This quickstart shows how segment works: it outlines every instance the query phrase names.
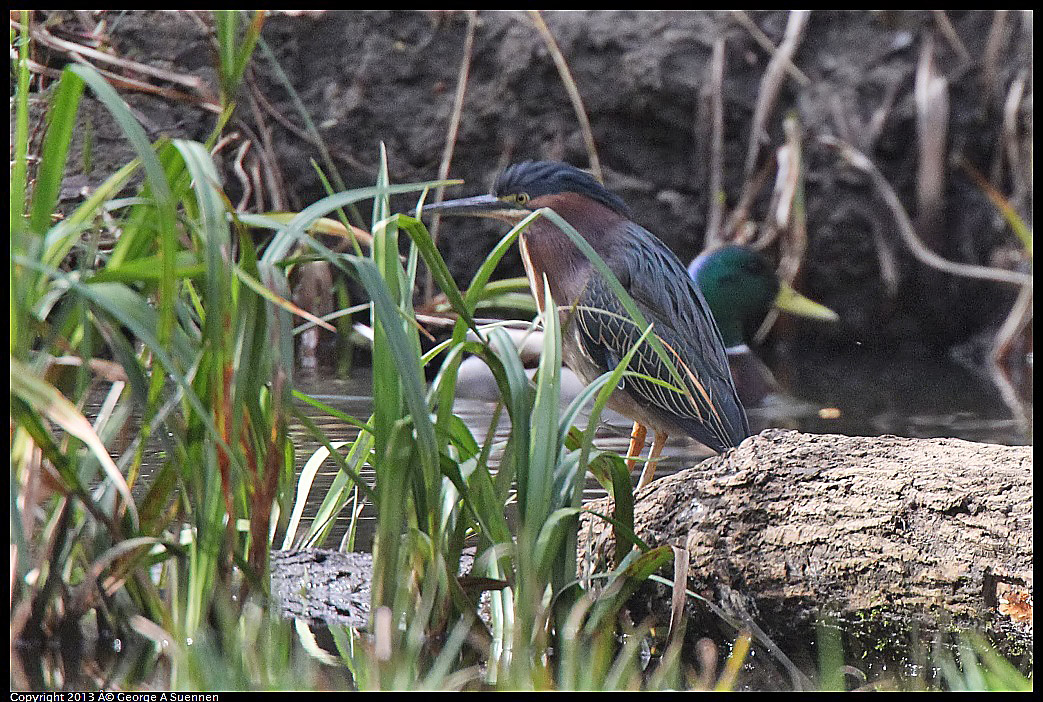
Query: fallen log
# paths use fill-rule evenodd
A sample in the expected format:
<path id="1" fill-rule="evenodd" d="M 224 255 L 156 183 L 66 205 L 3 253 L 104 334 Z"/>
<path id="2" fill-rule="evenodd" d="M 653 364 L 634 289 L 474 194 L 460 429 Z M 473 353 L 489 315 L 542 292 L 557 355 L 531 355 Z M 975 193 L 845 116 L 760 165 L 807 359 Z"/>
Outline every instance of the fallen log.
<path id="1" fill-rule="evenodd" d="M 371 597 L 370 588 L 372 573 L 372 555 L 368 553 L 345 553 L 323 549 L 271 551 L 271 590 L 273 597 L 283 616 L 310 621 L 354 627 L 368 626 Z"/>
<path id="2" fill-rule="evenodd" d="M 926 439 L 805 434 L 770 428 L 727 453 L 650 484 L 635 496 L 635 533 L 652 547 L 668 543 L 689 551 L 688 587 L 730 615 L 757 623 L 772 636 L 807 635 L 807 626 L 824 615 L 861 627 L 863 636 L 886 636 L 875 627 L 887 625 L 887 639 L 895 639 L 895 626 L 937 630 L 937 626 L 983 629 L 1004 653 L 1020 655 L 1032 645 L 1032 447 L 989 445 L 954 439 Z M 596 517 L 585 516 L 580 531 L 580 551 L 604 566 L 611 559 L 614 545 L 611 526 Z M 639 590 L 636 616 L 660 619 L 670 612 L 670 592 L 663 586 L 648 585 Z M 612 514 L 611 500 L 603 499 L 585 505 L 593 511 Z M 690 599 L 692 615 L 698 619 L 698 602 Z"/>

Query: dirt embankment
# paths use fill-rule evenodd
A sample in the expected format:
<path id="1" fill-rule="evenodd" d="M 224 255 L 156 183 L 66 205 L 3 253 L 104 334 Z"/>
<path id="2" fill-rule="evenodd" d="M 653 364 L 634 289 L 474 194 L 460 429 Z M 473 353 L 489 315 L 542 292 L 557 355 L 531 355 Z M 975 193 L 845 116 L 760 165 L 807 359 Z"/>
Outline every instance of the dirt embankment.
<path id="1" fill-rule="evenodd" d="M 864 152 L 894 190 L 927 248 L 954 261 L 1028 269 L 1018 243 L 971 173 L 982 173 L 1031 225 L 1032 15 L 1017 11 L 815 11 L 802 18 L 784 11 L 751 12 L 703 11 L 549 11 L 542 14 L 585 107 L 604 180 L 633 206 L 638 220 L 686 258 L 699 252 L 709 232 L 770 243 L 769 254 L 801 260 L 799 287 L 839 312 L 844 324 L 800 326 L 807 343 L 948 348 L 1002 320 L 1015 296 L 1014 286 L 940 273 L 915 259 L 902 239 L 895 214 L 865 172 L 850 167 L 821 139 L 837 137 Z M 386 144 L 392 177 L 397 183 L 433 179 L 443 156 L 471 15 L 458 11 L 322 11 L 269 14 L 263 34 L 296 95 L 290 94 L 264 51 L 257 52 L 221 157 L 232 201 L 248 209 L 304 206 L 325 194 L 310 160 L 326 165 L 294 102 L 301 99 L 347 188 L 373 184 L 380 143 Z M 468 181 L 453 193 L 484 191 L 505 163 L 528 158 L 564 159 L 586 168 L 590 155 L 571 99 L 546 41 L 526 12 L 480 11 L 475 18 L 468 78 L 449 174 Z M 207 12 L 104 12 L 107 46 L 115 55 L 202 80 L 201 90 L 178 86 L 181 94 L 216 94 L 215 59 Z M 122 88 L 151 135 L 205 139 L 217 117 L 198 102 Z M 466 281 L 500 231 L 487 224 L 455 222 L 443 227 L 440 245 L 457 279 Z M 791 146 L 797 146 L 804 191 L 798 216 L 773 229 L 780 161 L 786 160 L 786 118 L 792 118 Z M 82 182 L 95 183 L 129 156 L 117 129 L 89 107 L 95 167 Z M 73 38 L 84 18 L 68 15 L 49 30 Z M 69 55 L 44 46 L 39 60 L 58 67 Z M 514 253 L 501 272 L 521 274 Z"/>

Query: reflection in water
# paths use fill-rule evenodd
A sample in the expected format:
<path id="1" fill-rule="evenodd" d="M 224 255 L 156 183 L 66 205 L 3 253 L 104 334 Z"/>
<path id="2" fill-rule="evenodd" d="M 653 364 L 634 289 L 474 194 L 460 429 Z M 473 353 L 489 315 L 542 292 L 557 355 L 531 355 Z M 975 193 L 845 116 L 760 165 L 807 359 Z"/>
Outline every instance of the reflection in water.
<path id="1" fill-rule="evenodd" d="M 862 354 L 818 356 L 805 354 L 799 361 L 776 370 L 778 378 L 796 397 L 774 397 L 760 407 L 748 408 L 754 433 L 769 427 L 785 427 L 807 432 L 870 436 L 885 434 L 913 437 L 952 437 L 981 442 L 1018 445 L 1031 444 L 1031 404 L 1021 410 L 1028 421 L 1012 414 L 1001 392 L 985 373 L 978 374 L 952 362 Z M 299 379 L 298 389 L 361 420 L 368 418 L 372 408 L 368 373 L 364 368 L 347 382 L 315 376 Z M 713 454 L 687 437 L 671 437 L 658 468 L 660 477 L 688 467 Z M 484 441 L 496 412 L 493 401 L 460 397 L 454 409 L 480 443 Z M 630 421 L 610 414 L 595 434 L 598 447 L 623 453 L 628 449 Z M 333 441 L 352 440 L 358 430 L 308 406 L 307 413 Z M 315 480 L 302 528 L 306 527 L 338 471 L 329 459 Z M 293 435 L 300 467 L 321 444 L 296 427 Z M 369 505 L 363 510 L 355 548 L 364 551 L 371 547 L 373 511 Z M 493 465 L 499 461 L 509 430 L 509 419 L 502 411 L 494 431 Z M 324 547 L 336 548 L 347 529 L 349 517 L 347 509 L 339 517 Z M 594 499 L 605 494 L 592 478 L 586 484 L 584 499 Z M 482 397 L 480 384 L 467 392 Z M 364 468 L 362 478 L 372 480 L 372 472 Z"/>
<path id="2" fill-rule="evenodd" d="M 1011 445 L 1031 445 L 1031 404 L 1023 404 L 1013 413 L 1003 391 L 997 387 L 987 371 L 975 372 L 955 363 L 937 359 L 917 359 L 877 354 L 850 354 L 842 357 L 808 355 L 785 369 L 785 383 L 799 389 L 801 397 L 822 407 L 837 407 L 842 411 L 839 419 L 827 421 L 816 416 L 803 422 L 799 428 L 807 432 L 870 436 L 884 434 L 922 438 L 951 437 L 973 441 Z"/>

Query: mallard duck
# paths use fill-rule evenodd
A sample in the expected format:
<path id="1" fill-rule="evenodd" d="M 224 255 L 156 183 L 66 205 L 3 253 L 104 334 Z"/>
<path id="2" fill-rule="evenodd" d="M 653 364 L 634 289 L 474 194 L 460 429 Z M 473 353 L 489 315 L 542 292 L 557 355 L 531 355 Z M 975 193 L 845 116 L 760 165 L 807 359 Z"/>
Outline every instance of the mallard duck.
<path id="1" fill-rule="evenodd" d="M 753 336 L 773 307 L 800 316 L 831 322 L 839 321 L 838 315 L 828 308 L 807 298 L 779 279 L 770 263 L 758 251 L 742 246 L 730 245 L 700 255 L 689 264 L 689 273 L 698 285 L 716 321 L 725 345 L 730 368 L 741 400 L 746 407 L 756 407 L 769 395 L 778 393 L 779 386 L 770 370 L 753 352 L 750 346 Z"/>

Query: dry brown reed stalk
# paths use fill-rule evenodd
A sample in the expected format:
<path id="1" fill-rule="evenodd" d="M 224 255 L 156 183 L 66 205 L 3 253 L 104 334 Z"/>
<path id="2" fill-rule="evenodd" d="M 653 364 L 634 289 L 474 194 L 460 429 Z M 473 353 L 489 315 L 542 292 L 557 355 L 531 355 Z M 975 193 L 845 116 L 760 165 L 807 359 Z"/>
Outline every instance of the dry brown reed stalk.
<path id="1" fill-rule="evenodd" d="M 1026 74 L 1022 71 L 1013 82 L 1004 103 L 1002 132 L 1003 144 L 1002 153 L 1006 158 L 1013 191 L 1010 199 L 1021 213 L 1030 207 L 1032 188 L 1031 150 L 1027 154 L 1023 152 L 1022 141 L 1019 126 L 1019 112 L 1024 96 L 1026 81 Z M 1031 134 L 1028 134 L 1027 144 L 1032 144 Z M 1032 130 L 1030 121 L 1028 129 Z"/>
<path id="2" fill-rule="evenodd" d="M 902 239 L 916 258 L 926 265 L 944 272 L 965 277 L 1021 286 L 1032 285 L 1032 275 L 994 267 L 956 262 L 943 258 L 925 246 L 920 240 L 898 196 L 883 175 L 866 155 L 849 144 L 829 135 L 822 135 L 817 138 L 821 143 L 835 150 L 846 163 L 868 176 L 871 183 L 879 196 L 891 211 Z"/>
<path id="3" fill-rule="evenodd" d="M 686 588 L 690 557 L 689 549 L 676 546 L 671 546 L 674 556 L 674 562 L 673 585 L 671 603 L 671 610 L 668 633 L 668 639 L 670 643 L 679 642 L 684 632 L 684 607 L 687 597 Z"/>
<path id="4" fill-rule="evenodd" d="M 776 54 L 778 50 L 770 39 L 756 24 L 745 11 L 739 10 L 732 10 L 731 13 L 734 19 L 749 32 L 751 36 L 763 49 L 772 54 Z M 790 61 L 785 62 L 785 69 L 790 76 L 803 86 L 809 85 L 811 81 L 797 66 Z"/>
<path id="5" fill-rule="evenodd" d="M 48 32 L 45 27 L 38 24 L 32 26 L 32 39 L 61 53 L 79 55 L 87 59 L 116 66 L 123 69 L 180 85 L 196 92 L 203 93 L 206 89 L 206 85 L 199 77 L 176 73 L 100 51 L 87 46 L 56 37 Z M 18 24 L 12 21 L 12 27 Z"/>
<path id="6" fill-rule="evenodd" d="M 778 158 L 779 174 L 774 197 L 775 205 L 771 210 L 773 226 L 785 233 L 781 242 L 778 272 L 780 278 L 791 284 L 796 280 L 807 249 L 806 213 L 803 200 L 803 181 L 802 176 L 804 168 L 803 137 L 799 123 L 795 117 L 788 117 L 784 122 L 786 144 L 780 148 Z"/>
<path id="7" fill-rule="evenodd" d="M 253 184 L 243 165 L 243 161 L 253 142 L 246 140 L 237 149 L 232 168 L 243 189 L 243 193 L 236 207 L 237 212 L 244 212 L 250 201 L 253 191 Z"/>
<path id="8" fill-rule="evenodd" d="M 1008 21 L 1009 10 L 1001 9 L 994 12 L 993 21 L 988 32 L 982 62 L 982 70 L 983 80 L 988 96 L 995 97 L 998 93 L 998 70 L 1002 51 L 1009 45 L 1011 31 Z"/>
<path id="9" fill-rule="evenodd" d="M 725 47 L 725 39 L 719 36 L 714 42 L 709 69 L 708 89 L 704 100 L 709 103 L 710 121 L 708 192 L 708 212 L 707 227 L 703 244 L 703 251 L 710 251 L 720 247 L 725 242 L 721 228 L 724 216 L 723 169 L 723 82 Z"/>
<path id="10" fill-rule="evenodd" d="M 155 94 L 174 101 L 191 103 L 220 115 L 221 108 L 206 83 L 196 76 L 182 74 L 166 70 L 110 54 L 54 36 L 47 31 L 45 25 L 35 24 L 30 29 L 32 40 L 50 48 L 76 62 L 91 66 L 113 83 L 114 87 Z M 106 64 L 120 69 L 188 88 L 193 94 L 153 84 L 143 80 L 102 68 L 97 64 Z M 10 27 L 20 30 L 20 23 L 10 19 Z M 59 75 L 48 70 L 40 70 L 50 75 Z"/>
<path id="11" fill-rule="evenodd" d="M 468 25 L 465 37 L 463 51 L 446 140 L 438 172 L 438 180 L 447 179 L 457 139 L 472 57 L 475 32 L 477 24 L 477 10 L 468 10 Z M 427 269 L 424 279 L 424 304 L 429 303 L 434 294 L 434 285 L 432 273 Z M 437 246 L 441 219 L 437 214 L 432 219 L 430 229 L 431 241 Z M 444 195 L 444 186 L 438 186 L 433 202 L 442 202 Z"/>
<path id="12" fill-rule="evenodd" d="M 768 215 L 763 227 L 761 235 L 753 245 L 756 249 L 762 249 L 772 244 L 779 234 L 790 229 L 800 217 L 796 203 L 803 165 L 802 136 L 799 125 L 795 117 L 790 114 L 783 122 L 785 137 L 785 143 L 776 150 L 776 178 L 768 208 Z"/>
<path id="13" fill-rule="evenodd" d="M 959 37 L 947 14 L 944 10 L 932 10 L 933 17 L 940 31 L 953 49 L 959 56 L 962 63 L 966 63 L 970 61 L 970 54 Z"/>
<path id="14" fill-rule="evenodd" d="M 767 138 L 766 124 L 776 102 L 784 77 L 792 65 L 792 59 L 800 43 L 810 15 L 810 11 L 801 10 L 790 13 L 784 38 L 778 49 L 769 44 L 772 55 L 761 81 L 751 129 L 744 170 L 745 174 L 742 191 L 720 238 L 727 236 L 738 243 L 743 243 L 748 237 L 741 232 L 753 201 L 773 167 L 774 157 L 757 170 L 757 162 Z M 758 242 L 757 247 L 763 247 L 777 234 L 769 227 L 767 238 Z M 734 13 L 739 22 L 751 22 L 744 13 Z M 784 202 L 787 209 L 792 201 L 792 192 L 789 200 L 778 199 L 776 207 Z M 780 165 L 776 170 L 781 175 L 788 170 Z M 786 176 L 782 182 L 792 182 L 792 176 Z"/>
<path id="15" fill-rule="evenodd" d="M 790 12 L 783 40 L 776 51 L 772 55 L 761 81 L 751 127 L 750 137 L 745 164 L 745 176 L 747 183 L 753 172 L 763 144 L 767 141 L 766 124 L 778 96 L 786 70 L 799 46 L 811 12 L 804 10 L 795 10 Z"/>
<path id="16" fill-rule="evenodd" d="M 914 100 L 916 107 L 918 156 L 916 182 L 917 210 L 917 221 L 920 234 L 929 243 L 936 245 L 944 207 L 944 196 L 946 185 L 946 160 L 949 112 L 948 80 L 938 73 L 933 56 L 934 48 L 933 39 L 929 37 L 923 46 L 917 67 L 914 85 Z"/>
<path id="17" fill-rule="evenodd" d="M 774 154 L 744 185 L 739 198 L 728 217 L 724 229 L 725 235 L 729 241 L 740 244 L 747 244 L 752 237 L 752 223 L 747 220 L 755 198 L 768 178 L 774 167 Z"/>
<path id="18" fill-rule="evenodd" d="M 567 63 L 539 10 L 528 10 L 529 15 L 534 25 L 541 35 L 553 59 L 574 108 L 588 154 L 590 168 L 594 175 L 599 181 L 604 182 L 603 175 L 588 117 L 580 94 Z"/>
<path id="19" fill-rule="evenodd" d="M 786 143 L 778 148 L 776 158 L 777 167 L 776 180 L 768 210 L 768 216 L 762 227 L 762 234 L 752 246 L 758 249 L 767 248 L 774 240 L 779 239 L 779 256 L 777 272 L 779 279 L 792 285 L 798 276 L 807 247 L 806 211 L 803 202 L 802 172 L 804 167 L 803 136 L 798 122 L 795 116 L 790 115 L 783 121 Z M 772 307 L 753 337 L 758 343 L 764 340 L 778 316 L 778 310 Z"/>

